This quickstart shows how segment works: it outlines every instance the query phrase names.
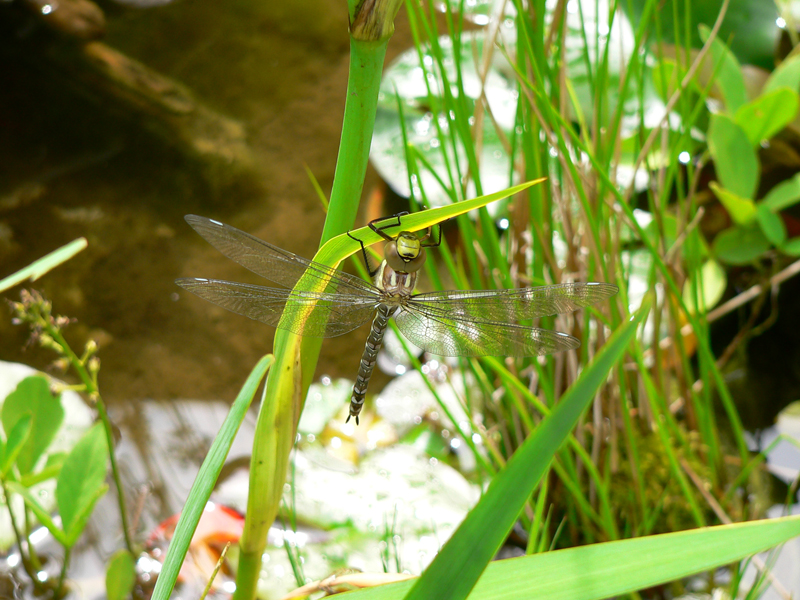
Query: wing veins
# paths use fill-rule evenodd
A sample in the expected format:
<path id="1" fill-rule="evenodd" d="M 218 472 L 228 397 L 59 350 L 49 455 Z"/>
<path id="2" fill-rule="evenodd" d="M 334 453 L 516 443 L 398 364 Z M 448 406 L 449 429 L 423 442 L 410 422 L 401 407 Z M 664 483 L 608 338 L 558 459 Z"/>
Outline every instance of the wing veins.
<path id="1" fill-rule="evenodd" d="M 227 257 L 260 276 L 288 288 L 293 288 L 303 275 L 307 274 L 319 280 L 345 287 L 362 296 L 366 294 L 381 295 L 381 290 L 373 285 L 359 278 L 336 269 L 299 256 L 233 227 L 207 218 L 188 214 L 185 218 L 188 224 L 209 243 Z"/>
<path id="2" fill-rule="evenodd" d="M 351 331 L 371 319 L 377 305 L 377 298 L 334 293 L 304 292 L 210 279 L 199 279 L 183 278 L 175 282 L 188 291 L 227 310 L 272 326 L 310 337 L 334 337 Z"/>
<path id="3" fill-rule="evenodd" d="M 575 348 L 580 344 L 577 338 L 558 332 L 516 324 L 503 323 L 488 321 L 479 322 L 471 319 L 444 317 L 440 315 L 418 311 L 416 306 L 405 306 L 403 311 L 394 317 L 400 330 L 416 345 L 433 353 L 448 356 L 536 356 Z M 448 321 L 469 326 L 467 332 L 475 336 L 471 339 L 465 335 L 465 330 L 452 326 Z M 413 327 L 413 323 L 419 324 L 423 331 Z M 427 323 L 436 323 L 438 327 L 432 327 Z M 475 327 L 475 323 L 489 327 Z"/>

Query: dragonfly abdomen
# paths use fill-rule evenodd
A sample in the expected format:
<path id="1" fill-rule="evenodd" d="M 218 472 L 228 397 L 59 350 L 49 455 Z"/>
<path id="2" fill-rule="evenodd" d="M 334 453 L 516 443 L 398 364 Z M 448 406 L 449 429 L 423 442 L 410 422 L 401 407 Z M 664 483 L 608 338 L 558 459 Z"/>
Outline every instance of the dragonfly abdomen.
<path id="1" fill-rule="evenodd" d="M 371 328 L 361 360 L 357 377 L 352 393 L 350 405 L 350 412 L 348 420 L 354 417 L 357 425 L 359 421 L 359 415 L 362 409 L 369 381 L 376 364 L 377 358 L 389 320 L 396 310 L 395 306 L 381 304 L 373 320 Z"/>

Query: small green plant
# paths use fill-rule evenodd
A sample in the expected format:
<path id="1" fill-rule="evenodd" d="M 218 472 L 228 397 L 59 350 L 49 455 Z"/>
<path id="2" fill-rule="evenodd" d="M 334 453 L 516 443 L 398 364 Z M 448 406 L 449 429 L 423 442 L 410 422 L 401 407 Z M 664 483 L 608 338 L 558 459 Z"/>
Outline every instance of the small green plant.
<path id="1" fill-rule="evenodd" d="M 711 115 L 707 134 L 708 149 L 715 168 L 717 180 L 710 183 L 711 189 L 727 210 L 734 226 L 719 233 L 713 241 L 713 251 L 720 260 L 735 265 L 750 264 L 762 257 L 773 247 L 790 256 L 800 256 L 800 237 L 788 239 L 786 227 L 780 216 L 780 212 L 800 202 L 800 180 L 797 176 L 781 182 L 758 199 L 762 167 L 757 150 L 796 119 L 800 105 L 800 56 L 790 57 L 770 75 L 757 97 L 747 101 L 744 75 L 738 62 L 722 41 L 716 39 L 712 45 L 712 53 L 718 68 L 714 81 L 720 92 L 724 105 L 724 110 Z"/>
<path id="2" fill-rule="evenodd" d="M 62 370 L 73 369 L 83 383 L 73 386 L 52 383 L 43 376 L 33 376 L 22 381 L 4 401 L 0 415 L 6 441 L 0 443 L 0 480 L 24 566 L 35 588 L 49 588 L 57 599 L 68 593 L 64 585 L 71 551 L 83 532 L 96 502 L 109 490 L 105 481 L 110 457 L 116 483 L 126 540 L 129 545 L 125 552 L 132 558 L 133 550 L 128 533 L 124 499 L 113 453 L 109 453 L 112 437 L 111 427 L 97 386 L 97 378 L 100 367 L 96 345 L 92 340 L 87 344 L 82 355 L 78 356 L 67 343 L 62 331 L 71 321 L 66 317 L 52 315 L 52 305 L 38 293 L 23 290 L 20 302 L 12 303 L 15 323 L 30 326 L 32 342 L 57 353 L 56 365 Z M 42 459 L 48 451 L 63 421 L 64 413 L 60 399 L 60 391 L 67 388 L 86 393 L 102 419 L 85 432 L 68 453 L 50 453 L 42 465 Z M 34 522 L 24 510 L 21 519 L 15 508 L 14 496 L 22 497 L 26 507 L 50 532 L 64 550 L 61 574 L 57 581 L 42 581 L 38 574 L 41 569 L 41 561 L 29 539 L 30 528 Z M 60 516 L 60 523 L 50 516 L 51 507 L 44 505 L 32 488 L 50 480 L 55 480 L 55 506 Z M 116 581 L 131 581 L 132 590 L 132 560 L 129 577 L 116 577 Z M 115 568 L 121 569 L 117 560 Z"/>

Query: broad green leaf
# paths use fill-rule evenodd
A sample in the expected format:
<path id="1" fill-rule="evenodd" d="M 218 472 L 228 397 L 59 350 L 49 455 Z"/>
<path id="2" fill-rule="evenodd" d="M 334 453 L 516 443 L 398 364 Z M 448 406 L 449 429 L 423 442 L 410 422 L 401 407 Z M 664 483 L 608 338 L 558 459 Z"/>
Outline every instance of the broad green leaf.
<path id="1" fill-rule="evenodd" d="M 725 291 L 727 284 L 726 272 L 716 260 L 711 259 L 705 262 L 697 274 L 700 280 L 697 284 L 699 299 L 699 312 L 695 303 L 695 291 L 689 280 L 685 282 L 683 290 L 683 298 L 688 310 L 694 313 L 698 312 L 705 313 L 716 305 L 722 297 Z"/>
<path id="2" fill-rule="evenodd" d="M 95 505 L 100 498 L 105 495 L 109 488 L 108 484 L 104 483 L 91 492 L 84 495 L 85 501 L 80 507 L 72 522 L 69 530 L 65 530 L 67 547 L 71 547 L 75 545 L 82 534 L 85 527 L 90 517 Z"/>
<path id="3" fill-rule="evenodd" d="M 780 247 L 781 251 L 788 255 L 793 256 L 800 256 L 800 237 L 795 237 L 788 241 Z"/>
<path id="4" fill-rule="evenodd" d="M 783 61 L 770 75 L 762 91 L 762 95 L 781 87 L 787 87 L 794 91 L 800 91 L 800 55 L 794 55 Z"/>
<path id="5" fill-rule="evenodd" d="M 797 174 L 793 177 L 783 181 L 770 190 L 762 201 L 762 204 L 774 212 L 778 212 L 796 204 L 800 199 L 800 174 Z"/>
<path id="6" fill-rule="evenodd" d="M 20 482 L 27 487 L 31 487 L 36 484 L 49 479 L 57 477 L 59 473 L 64 461 L 68 455 L 66 452 L 56 452 L 58 453 L 49 454 L 45 465 L 42 469 L 38 470 L 34 473 L 29 474 L 20 478 Z"/>
<path id="7" fill-rule="evenodd" d="M 65 452 L 56 452 L 49 455 L 48 456 L 45 464 L 45 468 L 50 468 L 55 467 L 60 469 L 69 454 Z"/>
<path id="8" fill-rule="evenodd" d="M 715 84 L 723 98 L 727 111 L 731 114 L 735 114 L 738 109 L 747 102 L 746 88 L 743 74 L 739 62 L 724 43 L 717 36 L 711 44 L 711 52 L 713 59 L 713 64 L 716 73 Z M 700 24 L 699 29 L 701 38 L 704 42 L 708 39 L 710 32 L 709 27 Z"/>
<path id="9" fill-rule="evenodd" d="M 32 417 L 31 431 L 27 441 L 20 450 L 16 463 L 21 475 L 30 473 L 55 436 L 63 420 L 64 413 L 59 396 L 51 395 L 49 382 L 45 377 L 37 375 L 22 380 L 14 391 L 4 401 L 0 415 L 4 430 L 8 434 L 23 416 L 28 415 Z"/>
<path id="10" fill-rule="evenodd" d="M 715 113 L 711 118 L 708 134 L 708 140 L 709 150 L 713 158 L 717 176 L 723 187 L 742 198 L 753 199 L 756 191 L 759 178 L 759 164 L 756 152 L 743 129 L 736 124 L 730 116 Z"/>
<path id="11" fill-rule="evenodd" d="M 742 265 L 750 263 L 765 253 L 772 246 L 758 227 L 733 227 L 718 234 L 714 240 L 713 249 L 718 259 L 729 264 Z"/>
<path id="12" fill-rule="evenodd" d="M 500 473 L 496 475 L 478 504 L 474 507 L 428 568 L 416 582 L 406 598 L 415 600 L 424 599 L 448 600 L 466 598 L 482 573 L 503 543 L 540 479 L 547 471 L 555 453 L 572 430 L 617 361 L 622 357 L 638 326 L 650 310 L 646 301 L 637 315 L 619 327 L 557 404 L 513 455 Z"/>
<path id="13" fill-rule="evenodd" d="M 17 482 L 8 482 L 6 485 L 9 490 L 20 495 L 24 499 L 25 503 L 32 511 L 40 523 L 45 526 L 58 542 L 64 546 L 67 546 L 67 538 L 64 532 L 52 519 L 48 511 L 41 506 L 28 488 Z"/>
<path id="14" fill-rule="evenodd" d="M 263 378 L 274 362 L 274 358 L 270 355 L 262 358 L 253 369 L 233 404 L 201 466 L 196 478 L 189 493 L 187 501 L 182 511 L 154 590 L 152 600 L 167 600 L 172 592 L 195 530 L 222 468 L 234 439 Z"/>
<path id="15" fill-rule="evenodd" d="M 758 225 L 765 236 L 774 246 L 780 246 L 787 240 L 787 231 L 782 219 L 762 203 L 758 205 L 756 214 Z"/>
<path id="16" fill-rule="evenodd" d="M 125 549 L 120 549 L 113 555 L 109 561 L 106 576 L 106 582 L 107 600 L 124 600 L 128 598 L 136 581 L 135 560 L 129 551 Z"/>
<path id="17" fill-rule="evenodd" d="M 757 209 L 755 203 L 751 200 L 740 196 L 718 185 L 713 181 L 708 184 L 712 190 L 723 205 L 724 205 L 734 222 L 740 225 L 749 225 L 755 221 Z"/>
<path id="18" fill-rule="evenodd" d="M 736 111 L 735 121 L 745 132 L 751 144 L 755 146 L 771 138 L 794 120 L 800 105 L 800 99 L 797 92 L 785 87 L 780 87 L 768 93 L 764 94 L 742 106 Z"/>
<path id="19" fill-rule="evenodd" d="M 108 449 L 105 432 L 101 423 L 97 423 L 86 432 L 73 448 L 62 465 L 58 478 L 55 495 L 64 531 L 70 536 L 79 516 L 92 501 L 98 491 L 104 484 L 108 460 Z"/>
<path id="20" fill-rule="evenodd" d="M 0 478 L 5 479 L 9 471 L 14 464 L 19 454 L 30 435 L 32 427 L 32 415 L 24 415 L 16 424 L 8 435 L 8 440 L 3 449 L 2 463 L 0 463 Z"/>
<path id="21" fill-rule="evenodd" d="M 469 596 L 470 600 L 505 600 L 528 599 L 565 600 L 594 600 L 627 595 L 637 590 L 653 587 L 732 563 L 785 542 L 800 534 L 800 515 L 781 518 L 726 525 L 596 544 L 492 562 Z M 347 600 L 398 600 L 406 597 L 416 580 L 402 582 L 351 592 Z"/>

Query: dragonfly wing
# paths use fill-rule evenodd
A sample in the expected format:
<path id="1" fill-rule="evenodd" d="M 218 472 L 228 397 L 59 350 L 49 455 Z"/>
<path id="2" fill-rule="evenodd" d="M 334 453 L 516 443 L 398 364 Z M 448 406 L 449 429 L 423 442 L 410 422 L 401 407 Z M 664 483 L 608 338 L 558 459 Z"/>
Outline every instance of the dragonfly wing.
<path id="1" fill-rule="evenodd" d="M 299 335 L 314 337 L 333 337 L 349 332 L 371 319 L 376 309 L 375 299 L 338 293 L 319 293 L 303 292 L 209 279 L 183 278 L 175 281 L 178 285 L 198 296 L 233 312 L 269 325 L 290 331 Z M 313 305 L 314 311 L 308 311 Z"/>
<path id="2" fill-rule="evenodd" d="M 413 296 L 413 301 L 424 304 L 428 310 L 444 317 L 453 316 L 466 320 L 476 320 L 500 323 L 514 323 L 521 320 L 566 313 L 588 306 L 614 295 L 619 290 L 614 284 L 590 282 L 592 283 L 568 283 L 538 287 L 502 290 L 470 291 L 443 291 L 417 294 Z"/>
<path id="3" fill-rule="evenodd" d="M 380 294 L 380 290 L 361 279 L 325 265 L 305 259 L 228 225 L 207 218 L 188 214 L 185 218 L 188 224 L 208 242 L 223 254 L 251 271 L 271 281 L 288 288 L 293 288 L 299 279 L 305 274 L 322 281 L 330 282 L 336 285 L 338 290 L 353 294 L 372 295 Z"/>
<path id="4" fill-rule="evenodd" d="M 580 344 L 579 340 L 564 333 L 526 326 L 463 318 L 457 315 L 447 315 L 429 311 L 429 307 L 412 301 L 395 316 L 395 320 L 401 332 L 416 345 L 431 353 L 446 356 L 537 356 L 577 348 Z"/>

